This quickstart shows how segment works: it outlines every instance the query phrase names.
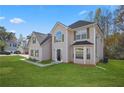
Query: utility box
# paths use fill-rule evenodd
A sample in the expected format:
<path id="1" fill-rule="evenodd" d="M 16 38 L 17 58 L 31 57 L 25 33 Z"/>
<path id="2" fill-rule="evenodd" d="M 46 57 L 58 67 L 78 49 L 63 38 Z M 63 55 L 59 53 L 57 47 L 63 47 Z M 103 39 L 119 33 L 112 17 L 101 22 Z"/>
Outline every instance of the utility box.
<path id="1" fill-rule="evenodd" d="M 103 63 L 108 63 L 108 57 L 104 57 Z"/>

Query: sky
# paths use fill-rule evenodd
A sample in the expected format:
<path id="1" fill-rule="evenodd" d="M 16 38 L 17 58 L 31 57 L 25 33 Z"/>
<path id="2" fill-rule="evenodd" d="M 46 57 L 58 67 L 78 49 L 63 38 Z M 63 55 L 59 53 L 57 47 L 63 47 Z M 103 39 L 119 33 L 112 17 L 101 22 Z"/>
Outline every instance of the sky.
<path id="1" fill-rule="evenodd" d="M 60 22 L 68 26 L 69 25 L 79 20 L 87 20 L 87 16 L 89 12 L 90 11 L 94 11 L 98 8 L 107 9 L 111 9 L 109 10 L 114 11 L 114 8 L 115 10 L 117 6 L 105 6 L 95 5 L 97 6 L 91 5 L 80 5 L 82 6 L 76 5 L 68 5 L 62 6 L 58 5 L 30 5 L 25 6 L 15 5 L 17 6 L 8 5 L 4 6 L 0 5 L 0 26 L 4 26 L 7 30 L 7 31 L 16 33 L 16 35 L 18 38 L 21 33 L 25 38 L 28 34 L 29 36 L 32 32 L 33 31 L 44 33 L 50 33 L 51 30 L 55 24 L 55 23 L 59 21 Z"/>

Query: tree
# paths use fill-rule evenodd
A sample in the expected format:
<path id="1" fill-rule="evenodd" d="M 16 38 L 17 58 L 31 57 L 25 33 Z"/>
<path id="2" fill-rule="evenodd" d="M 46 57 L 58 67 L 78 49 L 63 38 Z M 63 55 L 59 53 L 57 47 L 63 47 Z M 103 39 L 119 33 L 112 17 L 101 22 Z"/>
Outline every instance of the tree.
<path id="1" fill-rule="evenodd" d="M 90 11 L 88 14 L 88 19 L 87 17 L 88 21 L 89 21 L 93 22 L 94 20 L 94 15 L 93 11 Z"/>
<path id="2" fill-rule="evenodd" d="M 100 24 L 101 16 L 101 8 L 97 8 L 99 9 L 96 9 L 94 20 L 96 22 L 99 24 Z"/>
<path id="3" fill-rule="evenodd" d="M 122 5 L 117 8 L 119 9 L 116 9 L 117 14 L 116 21 L 115 19 L 116 24 L 123 24 L 124 22 L 124 5 Z"/>
<path id="4" fill-rule="evenodd" d="M 7 32 L 5 28 L 5 27 L 0 26 L 0 50 L 3 51 L 5 46 L 6 46 L 6 42 L 13 39 L 16 39 L 15 34 L 11 32 Z"/>
<path id="5" fill-rule="evenodd" d="M 104 34 L 105 39 L 108 35 L 111 29 L 112 21 L 112 14 L 110 10 L 108 9 L 103 9 L 100 8 L 96 9 L 94 20 L 97 24 L 98 23 L 102 30 Z"/>
<path id="6" fill-rule="evenodd" d="M 118 41 L 120 41 L 117 43 L 117 47 L 115 47 L 115 58 L 118 59 L 124 59 L 124 32 L 120 34 L 119 37 Z"/>
<path id="7" fill-rule="evenodd" d="M 5 42 L 1 40 L 0 41 L 0 51 L 3 51 L 5 46 Z"/>

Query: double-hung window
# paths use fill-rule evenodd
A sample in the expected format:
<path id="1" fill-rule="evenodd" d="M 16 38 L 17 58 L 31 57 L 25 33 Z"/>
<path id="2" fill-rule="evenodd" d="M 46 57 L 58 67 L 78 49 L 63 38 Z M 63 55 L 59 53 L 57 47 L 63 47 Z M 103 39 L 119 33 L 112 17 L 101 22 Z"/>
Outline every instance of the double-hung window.
<path id="1" fill-rule="evenodd" d="M 81 35 L 81 39 L 87 39 L 87 33 L 85 29 L 84 31 L 82 31 Z"/>
<path id="2" fill-rule="evenodd" d="M 76 31 L 74 35 L 75 35 L 75 40 L 78 40 L 89 39 L 89 28 L 85 29 L 83 29 L 79 31 Z"/>

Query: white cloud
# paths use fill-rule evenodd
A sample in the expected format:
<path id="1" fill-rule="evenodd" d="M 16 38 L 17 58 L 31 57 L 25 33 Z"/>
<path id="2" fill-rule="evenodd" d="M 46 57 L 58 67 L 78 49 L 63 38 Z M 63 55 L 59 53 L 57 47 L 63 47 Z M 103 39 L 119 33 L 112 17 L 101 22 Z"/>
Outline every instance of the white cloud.
<path id="1" fill-rule="evenodd" d="M 0 20 L 2 20 L 6 18 L 4 16 L 0 16 Z"/>
<path id="2" fill-rule="evenodd" d="M 14 18 L 10 20 L 11 23 L 16 24 L 20 24 L 25 22 L 23 19 L 19 18 Z"/>
<path id="3" fill-rule="evenodd" d="M 88 13 L 88 11 L 84 10 L 80 12 L 79 11 L 79 15 L 82 15 Z"/>

